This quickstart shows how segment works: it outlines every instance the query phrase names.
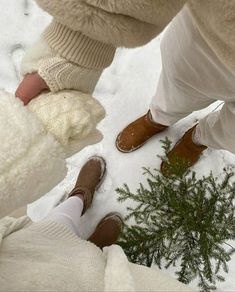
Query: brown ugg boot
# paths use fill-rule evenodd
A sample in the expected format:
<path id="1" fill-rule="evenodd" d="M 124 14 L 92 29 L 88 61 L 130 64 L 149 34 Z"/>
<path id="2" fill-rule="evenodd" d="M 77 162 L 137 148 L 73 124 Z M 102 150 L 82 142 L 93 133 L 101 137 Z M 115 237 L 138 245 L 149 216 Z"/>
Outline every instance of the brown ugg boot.
<path id="1" fill-rule="evenodd" d="M 147 114 L 146 114 L 129 125 L 118 135 L 116 142 L 116 146 L 118 150 L 124 153 L 129 153 L 134 151 L 141 147 L 144 144 L 151 138 L 155 135 L 165 130 L 169 126 L 166 126 L 156 123 L 152 120 L 152 116 L 149 110 Z"/>
<path id="2" fill-rule="evenodd" d="M 120 214 L 118 213 L 110 213 L 102 219 L 96 228 L 94 232 L 88 240 L 89 241 L 93 243 L 100 248 L 101 248 L 115 244 L 118 239 L 118 238 L 122 231 L 124 223 L 122 218 Z"/>
<path id="3" fill-rule="evenodd" d="M 77 196 L 82 199 L 83 203 L 84 201 L 84 206 L 82 214 L 83 215 L 87 210 L 90 206 L 92 202 L 94 194 L 96 190 L 102 182 L 106 171 L 106 164 L 104 159 L 100 157 L 96 156 L 92 156 L 86 163 L 82 168 L 80 171 L 75 187 L 69 195 L 69 197 L 73 196 Z"/>
<path id="4" fill-rule="evenodd" d="M 207 147 L 203 145 L 198 145 L 193 142 L 193 134 L 195 129 L 197 125 L 195 125 L 195 126 L 188 130 L 184 135 L 178 142 L 171 151 L 167 154 L 168 162 L 163 162 L 161 165 L 161 172 L 162 172 L 164 176 L 169 176 L 174 174 L 181 175 L 187 171 L 187 169 L 194 165 L 199 159 L 202 153 Z"/>

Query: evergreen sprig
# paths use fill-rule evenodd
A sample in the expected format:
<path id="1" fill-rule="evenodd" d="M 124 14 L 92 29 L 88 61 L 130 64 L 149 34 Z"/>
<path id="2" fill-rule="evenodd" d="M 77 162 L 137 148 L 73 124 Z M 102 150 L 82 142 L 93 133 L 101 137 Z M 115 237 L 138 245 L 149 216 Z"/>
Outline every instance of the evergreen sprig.
<path id="1" fill-rule="evenodd" d="M 215 290 L 217 281 L 225 281 L 219 272 L 223 271 L 228 272 L 228 263 L 235 250 L 228 242 L 235 239 L 235 208 L 233 204 L 235 197 L 235 185 L 232 181 L 234 174 L 231 170 L 224 170 L 223 178 L 219 180 L 211 174 L 198 180 L 194 171 L 181 171 L 180 162 L 177 167 L 179 172 L 171 176 L 165 177 L 156 169 L 152 171 L 144 167 L 144 173 L 147 177 L 147 188 L 142 183 L 136 193 L 132 193 L 127 185 L 117 190 L 121 202 L 131 199 L 136 202 L 136 206 L 128 208 L 129 214 L 125 220 L 133 218 L 135 222 L 131 227 L 126 223 L 122 238 L 118 241 L 132 262 L 148 266 L 155 264 L 160 268 L 174 266 L 180 262 L 180 268 L 176 273 L 178 280 L 186 284 L 199 277 L 199 286 L 202 291 L 208 291 Z M 166 139 L 163 144 L 166 154 L 170 147 L 170 141 Z"/>

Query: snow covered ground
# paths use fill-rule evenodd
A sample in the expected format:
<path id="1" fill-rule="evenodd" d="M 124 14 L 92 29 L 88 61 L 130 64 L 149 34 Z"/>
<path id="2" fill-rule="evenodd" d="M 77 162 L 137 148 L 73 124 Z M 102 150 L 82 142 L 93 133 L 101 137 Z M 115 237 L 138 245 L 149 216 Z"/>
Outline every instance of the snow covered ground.
<path id="1" fill-rule="evenodd" d="M 39 220 L 47 215 L 51 208 L 57 204 L 71 189 L 75 181 L 78 171 L 87 158 L 94 154 L 102 155 L 107 161 L 108 172 L 104 183 L 96 195 L 93 206 L 82 219 L 81 224 L 82 233 L 85 239 L 90 233 L 104 214 L 113 210 L 126 214 L 126 205 L 120 205 L 117 201 L 116 188 L 126 182 L 134 190 L 138 187 L 138 183 L 145 180 L 142 174 L 142 167 L 147 166 L 153 168 L 159 168 L 160 161 L 157 155 L 162 153 L 160 140 L 167 135 L 175 143 L 188 128 L 199 119 L 216 108 L 217 103 L 202 111 L 194 113 L 177 124 L 165 133 L 153 139 L 143 148 L 132 154 L 120 154 L 115 147 L 115 139 L 120 130 L 130 122 L 147 111 L 151 98 L 154 94 L 161 69 L 161 61 L 159 45 L 160 41 L 160 36 L 144 47 L 132 50 L 118 50 L 114 62 L 110 68 L 105 71 L 96 89 L 94 96 L 102 103 L 106 110 L 106 118 L 100 123 L 99 127 L 105 138 L 98 144 L 88 147 L 68 160 L 68 175 L 57 187 L 38 201 L 28 207 L 28 213 L 33 220 Z M 25 51 L 37 38 L 51 18 L 41 11 L 32 0 L 0 0 L 0 9 L 2 13 L 0 20 L 0 89 L 5 89 L 12 92 L 16 89 L 20 79 L 19 67 L 21 59 Z M 217 176 L 226 164 L 235 163 L 235 156 L 225 151 L 207 150 L 195 169 L 200 175 L 207 174 L 212 170 Z M 235 291 L 235 282 L 234 278 L 235 266 L 235 255 L 229 265 L 231 269 L 226 277 L 226 282 L 219 284 L 219 291 Z M 173 271 L 167 271 L 173 275 Z"/>

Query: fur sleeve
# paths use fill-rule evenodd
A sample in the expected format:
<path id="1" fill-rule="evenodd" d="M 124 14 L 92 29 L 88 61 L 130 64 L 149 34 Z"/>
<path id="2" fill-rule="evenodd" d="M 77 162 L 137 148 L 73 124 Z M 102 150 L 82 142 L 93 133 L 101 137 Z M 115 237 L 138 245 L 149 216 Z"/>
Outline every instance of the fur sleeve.
<path id="1" fill-rule="evenodd" d="M 59 144 L 52 136 L 47 133 L 39 120 L 34 114 L 30 113 L 20 100 L 15 98 L 14 96 L 3 91 L 0 91 L 0 182 L 0 218 L 4 217 L 14 210 L 31 202 L 37 199 L 51 189 L 63 179 L 66 174 L 66 169 L 65 156 L 63 150 Z"/>
<path id="2" fill-rule="evenodd" d="M 80 31 L 89 37 L 103 42 L 110 43 L 116 47 L 135 47 L 144 45 L 160 33 L 185 4 L 187 0 L 49 0 L 36 0 L 40 7 L 55 17 L 56 20 L 67 26 L 71 29 L 76 31 Z"/>

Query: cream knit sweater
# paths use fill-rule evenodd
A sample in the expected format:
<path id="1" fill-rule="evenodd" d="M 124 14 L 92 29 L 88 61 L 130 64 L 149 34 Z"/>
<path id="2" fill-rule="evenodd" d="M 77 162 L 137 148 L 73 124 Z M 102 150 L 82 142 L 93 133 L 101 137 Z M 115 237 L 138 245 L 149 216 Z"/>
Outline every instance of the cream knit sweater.
<path id="1" fill-rule="evenodd" d="M 62 88 L 74 88 L 79 89 L 79 79 L 93 79 L 93 87 L 87 87 L 87 92 L 92 92 L 96 84 L 103 69 L 110 65 L 114 56 L 115 48 L 120 47 L 126 47 L 131 48 L 144 45 L 150 41 L 159 34 L 182 8 L 186 3 L 189 7 L 193 18 L 199 30 L 211 48 L 222 62 L 232 71 L 235 72 L 235 38 L 234 34 L 235 22 L 235 1 L 231 0 L 135 0 L 36 0 L 40 7 L 52 15 L 54 19 L 43 35 L 44 40 L 53 52 L 54 55 L 59 56 L 62 60 L 51 58 L 44 58 L 39 69 L 39 73 L 46 81 L 49 84 L 52 91 L 57 91 Z M 77 78 L 72 82 L 67 82 L 66 77 L 69 72 L 76 71 L 75 66 L 77 70 Z M 89 77 L 89 74 L 82 74 L 84 69 L 93 72 L 93 78 Z M 58 74 L 60 77 L 60 85 L 55 86 Z"/>
<path id="2" fill-rule="evenodd" d="M 166 275 L 164 272 L 129 263 L 124 253 L 120 247 L 114 246 L 107 248 L 103 252 L 98 248 L 92 244 L 84 240 L 80 239 L 68 229 L 62 225 L 51 221 L 46 221 L 30 224 L 25 218 L 14 221 L 9 218 L 4 218 L 0 224 L 0 236 L 5 224 L 11 232 L 3 234 L 3 238 L 0 250 L 0 291 L 23 291 L 28 292 L 41 291 L 80 291 L 84 292 L 97 291 L 118 291 L 122 292 L 137 291 L 165 291 L 189 292 L 194 290 Z"/>

